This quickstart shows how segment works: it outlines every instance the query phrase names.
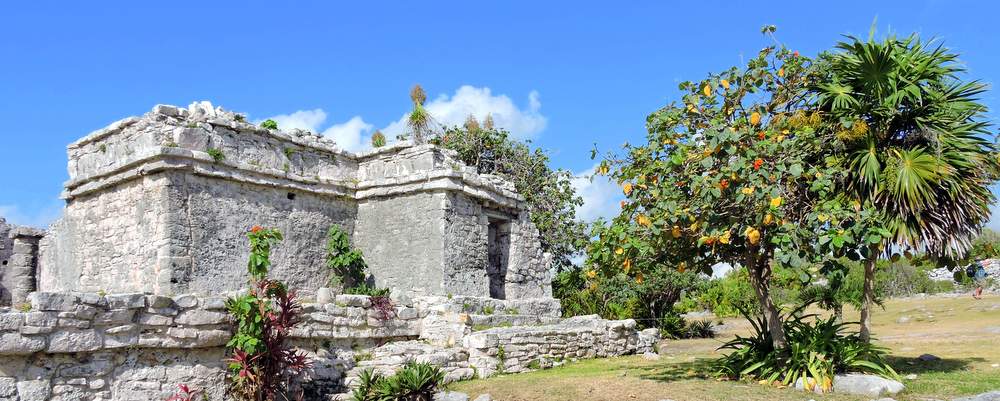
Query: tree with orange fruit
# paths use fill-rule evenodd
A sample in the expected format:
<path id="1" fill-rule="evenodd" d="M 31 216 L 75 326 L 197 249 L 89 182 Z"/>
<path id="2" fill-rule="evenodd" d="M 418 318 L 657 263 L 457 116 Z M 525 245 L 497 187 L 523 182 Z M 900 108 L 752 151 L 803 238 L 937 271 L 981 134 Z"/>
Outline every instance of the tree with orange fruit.
<path id="1" fill-rule="evenodd" d="M 694 269 L 708 273 L 718 262 L 746 266 L 775 348 L 783 348 L 786 342 L 778 309 L 769 296 L 773 263 L 784 263 L 794 267 L 804 267 L 815 260 L 816 235 L 829 225 L 815 219 L 816 207 L 834 191 L 834 167 L 825 159 L 829 148 L 823 136 L 817 133 L 821 120 L 814 110 L 808 87 L 816 79 L 810 60 L 784 48 L 766 47 L 742 69 L 733 68 L 698 82 L 680 83 L 683 98 L 647 116 L 647 144 L 625 146 L 624 155 L 608 154 L 597 169 L 620 183 L 625 199 L 621 213 L 609 222 L 595 225 L 595 240 L 588 250 L 588 265 L 609 275 L 623 272 L 641 281 L 644 273 L 667 265 L 679 270 Z"/>

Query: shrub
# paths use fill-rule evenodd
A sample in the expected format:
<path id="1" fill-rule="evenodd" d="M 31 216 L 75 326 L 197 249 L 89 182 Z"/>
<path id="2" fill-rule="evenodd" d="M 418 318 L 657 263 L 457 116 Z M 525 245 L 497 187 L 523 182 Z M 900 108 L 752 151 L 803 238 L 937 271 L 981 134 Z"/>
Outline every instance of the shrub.
<path id="1" fill-rule="evenodd" d="M 224 153 L 219 149 L 215 148 L 208 148 L 207 151 L 208 155 L 212 158 L 215 163 L 219 163 L 223 161 L 225 157 Z"/>
<path id="2" fill-rule="evenodd" d="M 195 401 L 199 399 L 208 400 L 207 394 L 200 390 L 193 390 L 184 384 L 179 384 L 179 390 L 181 390 L 170 397 L 165 401 Z"/>
<path id="3" fill-rule="evenodd" d="M 272 119 L 268 119 L 264 121 L 259 125 L 263 128 L 271 130 L 275 130 L 278 129 L 278 123 Z"/>
<path id="4" fill-rule="evenodd" d="M 293 291 L 288 291 L 285 285 L 279 281 L 266 279 L 266 275 L 270 264 L 270 251 L 273 244 L 282 239 L 281 233 L 273 229 L 264 229 L 255 225 L 248 234 L 251 249 L 248 265 L 250 288 L 246 294 L 226 301 L 228 311 L 236 326 L 234 335 L 227 344 L 232 356 L 226 361 L 232 374 L 228 392 L 236 400 L 271 401 L 279 398 L 288 399 L 287 393 L 291 390 L 291 378 L 309 366 L 304 353 L 297 352 L 286 343 L 290 330 L 301 321 L 302 309 Z"/>
<path id="5" fill-rule="evenodd" d="M 355 295 L 364 295 L 370 297 L 371 307 L 378 312 L 377 317 L 379 320 L 386 321 L 396 316 L 395 307 L 390 298 L 391 290 L 388 288 L 380 288 L 368 285 L 364 283 L 354 287 L 345 288 L 345 293 Z"/>
<path id="6" fill-rule="evenodd" d="M 686 338 L 686 324 L 675 311 L 674 304 L 680 299 L 683 292 L 699 286 L 705 281 L 693 272 L 681 272 L 668 268 L 650 269 L 648 275 L 641 280 L 635 280 L 622 273 L 607 277 L 599 275 L 594 270 L 580 269 L 566 270 L 557 274 L 553 282 L 553 295 L 561 300 L 564 317 L 595 314 L 607 319 L 636 319 L 641 328 L 657 327 L 665 337 Z"/>
<path id="7" fill-rule="evenodd" d="M 894 379 L 898 376 L 885 360 L 886 349 L 864 341 L 855 333 L 846 333 L 846 328 L 857 323 L 838 323 L 835 317 L 824 319 L 814 315 L 799 316 L 804 306 L 783 317 L 783 326 L 786 332 L 788 342 L 787 348 L 775 349 L 762 317 L 751 317 L 748 313 L 742 312 L 751 323 L 753 330 L 750 336 L 739 336 L 718 348 L 732 350 L 729 354 L 716 361 L 716 370 L 719 375 L 732 379 L 752 379 L 769 384 L 777 382 L 787 386 L 792 385 L 801 377 L 808 391 L 818 385 L 823 392 L 831 390 L 833 375 L 849 371 L 871 373 Z"/>
<path id="8" fill-rule="evenodd" d="M 715 338 L 714 324 L 711 320 L 696 320 L 687 323 L 684 334 L 685 338 Z"/>
<path id="9" fill-rule="evenodd" d="M 343 285 L 346 290 L 364 284 L 366 266 L 361 251 L 355 249 L 351 246 L 348 234 L 339 226 L 333 224 L 328 231 L 327 248 L 327 265 L 333 272 L 329 283 L 333 286 Z"/>
<path id="10" fill-rule="evenodd" d="M 439 368 L 428 363 L 407 362 L 402 369 L 391 376 L 384 376 L 369 369 L 361 372 L 359 376 L 359 386 L 351 392 L 352 401 L 391 401 L 395 400 L 408 401 L 431 401 L 435 392 L 444 380 L 444 372 Z"/>

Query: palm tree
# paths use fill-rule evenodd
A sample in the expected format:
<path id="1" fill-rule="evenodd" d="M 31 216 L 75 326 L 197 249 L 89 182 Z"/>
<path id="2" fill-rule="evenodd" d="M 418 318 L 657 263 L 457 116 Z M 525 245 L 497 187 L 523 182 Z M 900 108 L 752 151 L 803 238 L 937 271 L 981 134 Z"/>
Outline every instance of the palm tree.
<path id="1" fill-rule="evenodd" d="M 852 36 L 837 45 L 840 52 L 824 56 L 824 79 L 817 86 L 819 104 L 839 145 L 839 161 L 846 171 L 843 184 L 847 195 L 861 205 L 874 208 L 880 215 L 880 224 L 886 235 L 882 241 L 867 245 L 862 254 L 865 258 L 865 281 L 861 312 L 861 337 L 870 339 L 870 311 L 872 303 L 875 261 L 897 249 L 918 249 L 939 257 L 957 259 L 969 250 L 973 241 L 990 215 L 989 207 L 995 198 L 988 187 L 995 181 L 998 164 L 994 146 L 987 138 L 992 136 L 984 119 L 986 108 L 976 98 L 987 89 L 980 81 L 963 82 L 959 76 L 966 71 L 958 62 L 957 55 L 942 46 L 922 41 L 915 35 L 901 39 L 891 36 L 881 41 L 873 40 L 873 31 L 866 42 Z"/>

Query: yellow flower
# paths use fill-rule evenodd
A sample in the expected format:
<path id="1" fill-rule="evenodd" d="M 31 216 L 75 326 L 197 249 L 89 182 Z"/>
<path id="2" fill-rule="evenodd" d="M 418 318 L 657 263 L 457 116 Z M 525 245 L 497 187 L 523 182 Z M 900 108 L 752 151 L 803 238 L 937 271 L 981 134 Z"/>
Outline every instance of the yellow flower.
<path id="1" fill-rule="evenodd" d="M 703 92 L 705 96 L 712 96 L 712 90 L 710 85 L 706 84 L 703 89 Z"/>
<path id="2" fill-rule="evenodd" d="M 597 272 L 593 270 L 589 270 L 586 272 L 586 276 L 591 279 L 592 279 L 596 278 L 597 274 Z"/>
<path id="3" fill-rule="evenodd" d="M 817 218 L 820 222 L 825 222 L 828 220 L 828 216 L 824 214 L 819 214 L 818 213 Z"/>
<path id="4" fill-rule="evenodd" d="M 749 187 L 745 187 L 741 189 L 741 192 L 745 195 L 752 195 L 755 190 L 755 188 L 751 186 Z"/>
<path id="5" fill-rule="evenodd" d="M 728 80 L 724 79 L 723 78 L 720 82 L 723 87 L 727 90 L 729 89 L 730 85 Z"/>
<path id="6" fill-rule="evenodd" d="M 624 183 L 623 186 L 623 191 L 626 196 L 628 196 L 632 191 L 632 189 L 633 187 L 631 183 Z"/>
<path id="7" fill-rule="evenodd" d="M 784 75 L 784 68 L 780 68 L 778 72 L 778 76 L 781 77 L 785 76 Z"/>
<path id="8" fill-rule="evenodd" d="M 602 164 L 600 167 L 599 172 L 599 174 L 603 175 L 607 175 L 609 171 L 609 167 L 606 165 Z"/>
<path id="9" fill-rule="evenodd" d="M 681 262 L 677 267 L 677 269 L 678 271 L 683 273 L 686 269 L 687 267 L 686 262 Z"/>
<path id="10" fill-rule="evenodd" d="M 772 208 L 776 208 L 781 206 L 782 202 L 782 198 L 780 196 L 778 197 L 772 198 L 770 201 L 770 205 Z"/>
<path id="11" fill-rule="evenodd" d="M 776 142 L 780 142 L 784 140 L 782 139 L 785 139 L 785 135 L 779 135 L 775 137 Z"/>
<path id="12" fill-rule="evenodd" d="M 620 247 L 616 249 L 615 252 L 616 255 L 622 255 L 624 253 L 624 249 Z"/>
<path id="13" fill-rule="evenodd" d="M 644 278 L 641 272 L 637 274 L 635 279 L 636 283 L 640 284 L 643 283 L 644 279 Z"/>
<path id="14" fill-rule="evenodd" d="M 727 231 L 720 236 L 719 237 L 719 242 L 723 244 L 729 244 L 730 242 L 730 238 L 731 234 L 730 231 Z"/>
<path id="15" fill-rule="evenodd" d="M 630 271 L 632 264 L 631 260 L 630 258 L 626 258 L 623 263 L 623 267 L 626 274 Z"/>
<path id="16" fill-rule="evenodd" d="M 764 225 L 770 225 L 774 220 L 773 215 L 769 213 L 764 217 L 763 221 Z"/>
<path id="17" fill-rule="evenodd" d="M 750 117 L 750 123 L 753 125 L 757 125 L 760 123 L 761 117 L 760 113 L 758 112 L 753 112 Z"/>
<path id="18" fill-rule="evenodd" d="M 818 179 L 823 177 L 823 174 L 821 172 L 817 172 L 815 175 L 816 178 Z"/>
<path id="19" fill-rule="evenodd" d="M 760 232 L 756 229 L 752 227 L 748 227 L 745 231 L 744 234 L 747 238 L 750 244 L 754 245 L 758 243 L 760 238 Z"/>
<path id="20" fill-rule="evenodd" d="M 691 113 L 697 113 L 698 111 L 696 107 L 692 104 L 688 104 L 687 107 L 687 111 Z"/>
<path id="21" fill-rule="evenodd" d="M 682 235 L 681 230 L 679 226 L 675 225 L 676 226 L 673 226 L 671 233 L 674 238 L 678 238 Z"/>
<path id="22" fill-rule="evenodd" d="M 696 221 L 689 226 L 689 231 L 693 232 L 697 231 L 698 227 L 698 222 Z"/>
<path id="23" fill-rule="evenodd" d="M 651 220 L 646 216 L 642 214 L 639 214 L 636 219 L 638 224 L 646 227 L 650 227 L 651 225 Z"/>

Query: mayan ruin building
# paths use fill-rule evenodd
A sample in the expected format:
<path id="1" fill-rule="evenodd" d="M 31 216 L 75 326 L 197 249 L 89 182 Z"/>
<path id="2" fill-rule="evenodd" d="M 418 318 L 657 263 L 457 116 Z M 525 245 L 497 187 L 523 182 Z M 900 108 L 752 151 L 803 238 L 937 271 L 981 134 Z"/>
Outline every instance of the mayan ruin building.
<path id="1" fill-rule="evenodd" d="M 640 353 L 650 350 L 658 337 L 655 329 L 639 332 L 633 320 L 610 321 L 591 316 L 562 319 L 559 301 L 552 297 L 550 264 L 521 197 L 508 182 L 464 165 L 449 151 L 434 145 L 402 142 L 356 154 L 341 150 L 332 141 L 309 132 L 265 129 L 246 122 L 241 115 L 199 101 L 186 108 L 159 105 L 141 117 L 126 117 L 67 146 L 69 180 L 64 184 L 64 215 L 46 230 L 0 224 L 0 400 L 166 400 L 181 383 L 205 389 L 212 399 L 224 399 L 226 344 L 232 335 L 225 300 L 247 286 L 246 232 L 256 225 L 277 228 L 286 237 L 273 251 L 271 275 L 298 291 L 304 301 L 305 321 L 293 332 L 294 345 L 307 353 L 313 365 L 298 385 L 311 400 L 342 399 L 361 369 L 371 367 L 391 371 L 407 360 L 429 361 L 445 369 L 449 381 L 550 366 L 567 359 Z M 342 294 L 328 285 L 332 273 L 326 263 L 326 235 L 331 226 L 341 226 L 364 256 L 372 284 L 391 289 L 395 316 L 381 319 L 367 296 Z"/>

